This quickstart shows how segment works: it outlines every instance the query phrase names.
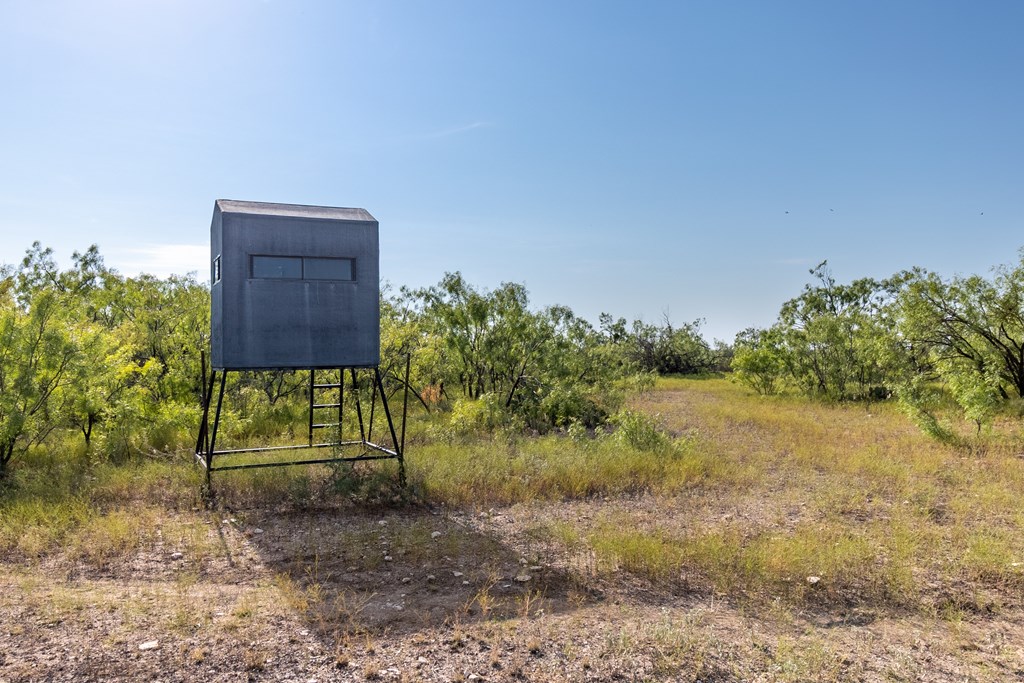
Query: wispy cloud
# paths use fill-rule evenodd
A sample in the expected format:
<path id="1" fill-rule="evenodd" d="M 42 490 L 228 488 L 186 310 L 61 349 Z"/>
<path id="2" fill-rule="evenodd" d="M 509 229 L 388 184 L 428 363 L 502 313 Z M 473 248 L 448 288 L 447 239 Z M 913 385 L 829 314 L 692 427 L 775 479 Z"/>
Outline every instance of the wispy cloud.
<path id="1" fill-rule="evenodd" d="M 495 124 L 491 122 L 485 122 L 479 121 L 464 125 L 424 134 L 418 137 L 422 139 L 439 139 L 461 134 L 475 129 L 491 127 Z"/>
<path id="2" fill-rule="evenodd" d="M 156 244 L 139 247 L 125 248 L 113 248 L 104 255 L 108 265 L 127 275 L 146 273 L 159 277 L 166 277 L 173 274 L 184 275 L 190 272 L 196 272 L 201 280 L 207 276 L 209 255 L 209 245 L 185 244 Z"/>

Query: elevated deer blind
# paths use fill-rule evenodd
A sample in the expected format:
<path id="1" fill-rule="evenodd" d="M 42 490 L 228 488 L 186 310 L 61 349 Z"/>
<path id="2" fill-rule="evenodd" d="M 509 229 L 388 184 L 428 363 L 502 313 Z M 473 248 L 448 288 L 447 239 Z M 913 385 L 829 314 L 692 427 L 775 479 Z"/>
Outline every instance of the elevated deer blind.
<path id="1" fill-rule="evenodd" d="M 403 445 L 396 432 L 380 373 L 380 304 L 378 222 L 364 209 L 216 200 L 211 227 L 211 372 L 204 384 L 203 415 L 196 447 L 196 458 L 206 469 L 208 483 L 211 471 L 326 462 L 397 458 L 400 476 L 404 480 Z M 303 444 L 215 450 L 228 372 L 258 370 L 308 370 L 308 439 Z M 359 432 L 346 440 L 342 434 L 347 382 Z M 375 443 L 372 432 L 379 402 L 386 422 L 390 444 Z M 294 460 L 281 460 L 279 451 L 317 449 L 320 453 Z M 406 375 L 402 431 L 404 440 L 404 407 L 407 403 L 408 379 Z M 363 404 L 367 390 L 371 393 L 366 414 Z M 355 447 L 359 453 L 348 456 L 344 450 Z M 231 456 L 227 464 L 218 464 L 222 456 Z M 316 438 L 321 433 L 331 434 L 331 438 Z"/>

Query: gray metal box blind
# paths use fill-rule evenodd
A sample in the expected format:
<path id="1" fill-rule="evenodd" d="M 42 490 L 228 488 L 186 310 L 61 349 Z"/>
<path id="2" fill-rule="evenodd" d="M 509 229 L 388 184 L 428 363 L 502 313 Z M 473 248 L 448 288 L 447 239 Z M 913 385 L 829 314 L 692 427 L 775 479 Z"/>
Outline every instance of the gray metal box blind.
<path id="1" fill-rule="evenodd" d="M 226 200 L 216 200 L 211 227 L 211 364 L 218 370 L 361 367 L 379 365 L 380 336 L 378 222 L 364 209 L 321 207 Z"/>

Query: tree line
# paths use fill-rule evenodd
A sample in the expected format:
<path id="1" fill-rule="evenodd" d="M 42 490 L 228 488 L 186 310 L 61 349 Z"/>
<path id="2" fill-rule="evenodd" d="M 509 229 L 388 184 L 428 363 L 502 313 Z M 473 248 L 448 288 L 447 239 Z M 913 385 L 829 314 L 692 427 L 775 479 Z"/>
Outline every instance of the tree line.
<path id="1" fill-rule="evenodd" d="M 59 269 L 51 251 L 35 243 L 20 264 L 4 266 L 0 274 L 0 475 L 15 457 L 51 439 L 75 432 L 87 449 L 101 441 L 103 451 L 112 458 L 123 458 L 143 448 L 163 449 L 180 443 L 180 434 L 194 427 L 195 406 L 200 399 L 201 350 L 209 339 L 209 293 L 192 278 L 140 276 L 128 279 L 105 267 L 96 246 L 73 255 L 71 268 Z"/>
<path id="2" fill-rule="evenodd" d="M 787 389 L 815 398 L 838 401 L 868 401 L 894 398 L 926 431 L 942 439 L 955 438 L 951 425 L 939 418 L 953 409 L 975 425 L 978 433 L 999 414 L 1021 414 L 1024 385 L 1024 249 L 1017 263 L 996 267 L 989 278 L 977 275 L 947 278 L 920 268 L 903 271 L 883 280 L 864 278 L 845 284 L 837 283 L 825 261 L 810 271 L 813 278 L 800 295 L 782 305 L 776 323 L 766 329 L 748 329 L 736 336 L 732 366 L 736 378 L 766 396 Z"/>
<path id="3" fill-rule="evenodd" d="M 208 286 L 192 277 L 127 277 L 106 266 L 96 245 L 73 254 L 70 268 L 60 268 L 51 250 L 35 242 L 21 262 L 0 269 L 0 477 L 16 457 L 45 444 L 73 444 L 89 457 L 123 460 L 137 453 L 179 449 L 188 446 L 196 433 L 208 361 L 210 299 Z M 424 411 L 447 415 L 467 428 L 510 428 L 543 432 L 577 423 L 589 428 L 603 424 L 621 405 L 626 392 L 649 383 L 654 372 L 709 372 L 728 363 L 722 348 L 711 348 L 700 335 L 700 321 L 684 325 L 632 323 L 603 314 L 597 328 L 562 305 L 533 310 L 524 285 L 506 282 L 490 292 L 473 287 L 458 273 L 449 273 L 434 287 L 384 289 L 381 302 L 382 371 L 388 392 L 404 389 L 406 356 L 412 359 L 409 387 Z M 238 438 L 266 437 L 293 428 L 306 408 L 306 378 L 301 372 L 232 372 L 227 389 L 226 427 Z"/>
<path id="4" fill-rule="evenodd" d="M 411 358 L 409 387 L 424 412 L 444 417 L 453 428 L 547 431 L 577 425 L 591 429 L 607 423 L 629 392 L 650 385 L 655 375 L 725 372 L 765 396 L 787 391 L 830 402 L 895 400 L 928 432 L 940 438 L 955 438 L 949 423 L 939 419 L 953 408 L 980 431 L 1000 414 L 1024 414 L 1024 249 L 1017 264 L 995 268 L 991 275 L 946 278 L 916 267 L 883 280 L 867 278 L 839 284 L 825 262 L 810 271 L 813 279 L 798 296 L 784 303 L 773 326 L 739 332 L 732 345 L 704 340 L 700 320 L 678 325 L 665 318 L 658 325 L 601 314 L 596 327 L 564 306 L 533 309 L 524 285 L 507 282 L 492 290 L 477 289 L 457 273 L 448 273 L 436 285 L 417 289 L 384 287 L 381 300 L 382 373 L 389 393 L 405 389 L 405 358 Z M 206 371 L 210 316 L 209 288 L 192 277 L 127 277 L 106 266 L 96 246 L 73 254 L 71 267 L 59 268 L 50 249 L 35 243 L 20 263 L 0 268 L 0 478 L 16 457 L 46 444 L 73 443 L 88 457 L 123 460 L 137 453 L 183 449 L 195 438 Z M 259 439 L 293 429 L 306 407 L 306 377 L 299 372 L 234 372 L 228 385 L 227 422 L 234 437 Z"/>

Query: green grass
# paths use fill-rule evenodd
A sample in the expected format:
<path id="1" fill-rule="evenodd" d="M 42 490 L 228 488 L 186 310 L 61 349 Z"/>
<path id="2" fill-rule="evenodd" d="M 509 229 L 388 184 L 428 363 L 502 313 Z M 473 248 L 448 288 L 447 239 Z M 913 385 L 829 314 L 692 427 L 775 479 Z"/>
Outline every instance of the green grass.
<path id="1" fill-rule="evenodd" d="M 768 529 L 755 532 L 735 525 L 700 529 L 683 534 L 662 528 L 639 530 L 631 528 L 628 519 L 618 518 L 597 526 L 589 535 L 588 540 L 597 557 L 599 571 L 609 575 L 622 569 L 656 581 L 676 583 L 689 589 L 711 590 L 718 594 L 767 598 L 783 597 L 798 602 L 886 602 L 899 605 L 914 597 L 910 563 L 915 545 L 905 532 L 882 524 L 854 530 L 839 526 L 803 525 L 786 533 Z M 817 577 L 817 583 L 808 583 L 808 577 Z"/>
<path id="2" fill-rule="evenodd" d="M 931 662 L 962 657 L 973 676 L 986 666 L 965 661 L 1008 630 L 1024 606 L 1024 465 L 1018 423 L 1008 419 L 964 448 L 930 441 L 899 411 L 887 405 L 823 405 L 788 396 L 761 398 L 723 378 L 663 380 L 616 417 L 617 432 L 590 433 L 578 425 L 562 435 L 450 433 L 430 428 L 444 416 L 418 417 L 408 439 L 408 491 L 398 490 L 396 462 L 300 467 L 214 473 L 217 509 L 208 512 L 201 496 L 204 473 L 186 457 L 140 458 L 119 466 L 91 461 L 78 451 L 37 450 L 17 462 L 12 478 L 0 492 L 0 551 L 10 590 L 0 592 L 0 607 L 28 606 L 44 621 L 91 621 L 99 611 L 116 613 L 122 624 L 109 638 L 121 646 L 154 621 L 182 643 L 205 633 L 239 643 L 239 659 L 252 673 L 270 665 L 257 633 L 293 616 L 333 645 L 352 675 L 388 668 L 379 657 L 396 636 L 407 645 L 430 631 L 424 610 L 424 632 L 387 631 L 367 608 L 379 595 L 345 583 L 348 567 L 384 572 L 380 536 L 397 561 L 422 573 L 452 566 L 477 568 L 486 579 L 442 609 L 452 646 L 468 653 L 479 640 L 513 676 L 509 642 L 521 630 L 516 662 L 573 659 L 584 639 L 593 643 L 594 677 L 604 676 L 606 660 L 649 663 L 648 680 L 728 680 L 757 672 L 767 681 L 858 680 L 871 672 L 905 681 L 924 674 Z M 542 566 L 547 587 L 512 601 L 497 581 L 524 557 Z M 228 552 L 246 546 L 234 575 L 266 560 L 254 585 L 218 584 Z M 847 621 L 879 624 L 851 653 Z M 214 651 L 204 646 L 181 651 L 183 660 L 197 666 Z M 308 533 L 336 512 L 340 526 L 330 534 Z M 899 659 L 919 638 L 930 644 L 928 654 Z M 257 522 L 268 530 L 261 536 L 250 533 Z M 469 515 L 494 506 L 497 515 Z M 287 517 L 281 527 L 264 519 Z M 282 528 L 306 531 L 285 537 Z"/>
<path id="3" fill-rule="evenodd" d="M 965 449 L 930 441 L 891 405 L 822 405 L 791 397 L 761 398 L 724 379 L 663 379 L 616 418 L 618 432 L 591 434 L 580 431 L 536 437 L 468 435 L 431 441 L 427 436 L 432 418 L 418 420 L 408 451 L 409 490 L 398 490 L 395 462 L 255 470 L 214 474 L 218 503 L 231 509 L 355 505 L 441 504 L 456 509 L 521 504 L 556 507 L 560 501 L 612 501 L 612 510 L 587 521 L 550 517 L 543 537 L 568 554 L 593 556 L 584 564 L 609 577 L 624 571 L 676 590 L 706 590 L 763 601 L 783 599 L 794 604 L 863 604 L 925 609 L 945 587 L 966 583 L 968 591 L 999 591 L 1013 599 L 1024 585 L 1024 460 L 1007 427 Z M 202 472 L 186 458 L 136 461 L 122 466 L 89 464 L 81 458 L 38 450 L 20 464 L 0 496 L 0 553 L 27 561 L 59 552 L 92 566 L 104 566 L 158 542 L 202 556 L 211 552 L 202 520 Z M 395 542 L 413 555 L 434 547 L 426 524 L 411 524 Z M 451 556 L 460 553 L 458 537 L 445 537 Z"/>
<path id="4" fill-rule="evenodd" d="M 154 543 L 158 528 L 173 538 L 195 537 L 186 531 L 191 522 L 175 519 L 168 514 L 181 509 L 191 509 L 199 504 L 199 485 L 202 478 L 179 462 L 145 460 L 121 466 L 107 464 L 88 466 L 71 458 L 59 465 L 48 457 L 19 468 L 0 496 L 0 551 L 13 559 L 34 560 L 59 551 L 64 552 L 72 559 L 99 567 L 118 557 L 126 557 L 144 545 Z"/>
<path id="5" fill-rule="evenodd" d="M 4 502 L 0 507 L 0 550 L 9 556 L 38 557 L 62 545 L 67 537 L 97 514 L 85 499 L 70 497 L 63 501 L 22 498 L 18 500 Z"/>
<path id="6" fill-rule="evenodd" d="M 409 461 L 410 479 L 425 499 L 455 505 L 490 505 L 542 500 L 583 499 L 599 496 L 634 495 L 645 492 L 671 494 L 696 486 L 711 487 L 739 476 L 727 463 L 718 459 L 698 440 L 666 440 L 656 448 L 642 450 L 608 437 L 581 442 L 555 435 L 506 442 L 485 440 L 459 444 L 432 444 L 419 447 Z"/>
<path id="7" fill-rule="evenodd" d="M 1016 503 L 1024 494 L 1024 463 L 1004 432 L 967 450 L 929 441 L 890 405 L 843 406 L 815 404 L 796 398 L 755 396 L 722 379 L 660 381 L 655 391 L 636 402 L 636 407 L 661 415 L 668 428 L 694 431 L 721 461 L 724 471 L 745 472 L 747 477 L 717 480 L 713 496 L 703 498 L 689 520 L 686 501 L 673 497 L 675 517 L 661 520 L 657 527 L 628 514 L 596 524 L 586 535 L 602 572 L 628 571 L 658 582 L 673 581 L 682 586 L 705 586 L 724 593 L 770 598 L 781 595 L 792 601 L 910 606 L 928 604 L 931 592 L 964 582 L 980 590 L 1019 591 L 1024 563 L 1024 517 Z M 709 519 L 707 506 L 729 513 L 729 521 Z M 822 578 L 811 587 L 807 576 Z"/>

